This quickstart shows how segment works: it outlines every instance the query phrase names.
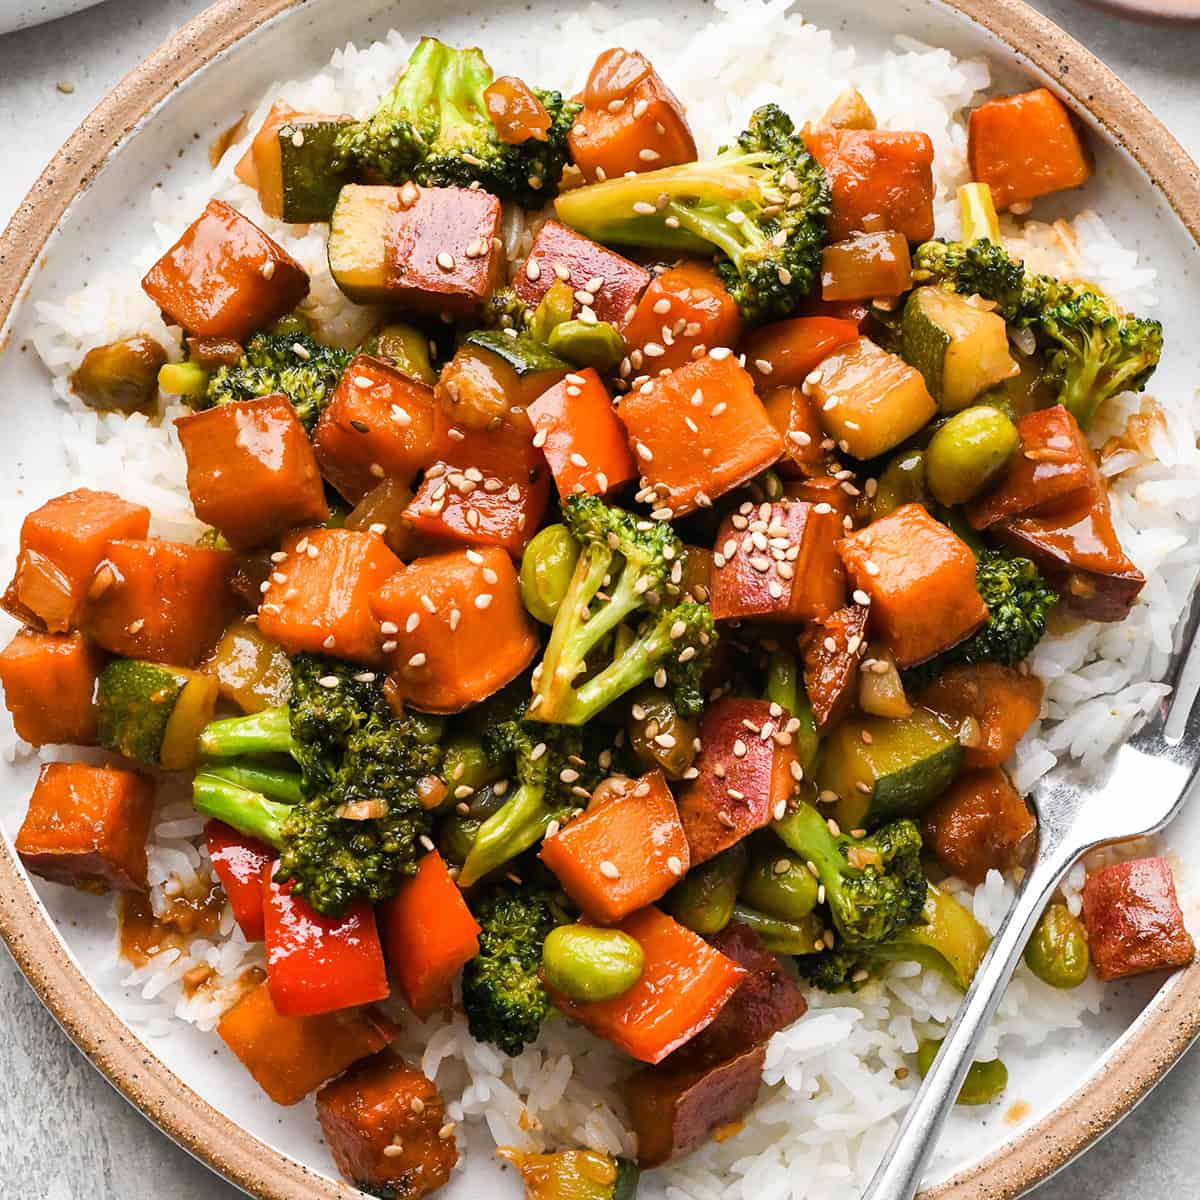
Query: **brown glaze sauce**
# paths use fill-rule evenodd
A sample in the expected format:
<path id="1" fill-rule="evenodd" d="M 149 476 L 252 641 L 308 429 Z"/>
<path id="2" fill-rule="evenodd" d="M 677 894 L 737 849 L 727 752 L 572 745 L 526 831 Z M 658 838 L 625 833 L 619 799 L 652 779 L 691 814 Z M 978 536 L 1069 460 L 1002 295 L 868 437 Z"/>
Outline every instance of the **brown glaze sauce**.
<path id="1" fill-rule="evenodd" d="M 122 900 L 119 919 L 120 956 L 136 967 L 144 966 L 165 949 L 173 947 L 182 950 L 193 938 L 213 936 L 217 931 L 225 900 L 224 891 L 217 881 L 207 881 L 198 895 L 181 894 L 170 899 L 166 910 L 160 917 L 154 914 L 148 896 L 136 893 L 126 894 Z M 204 981 L 198 979 L 190 984 L 193 990 Z"/>

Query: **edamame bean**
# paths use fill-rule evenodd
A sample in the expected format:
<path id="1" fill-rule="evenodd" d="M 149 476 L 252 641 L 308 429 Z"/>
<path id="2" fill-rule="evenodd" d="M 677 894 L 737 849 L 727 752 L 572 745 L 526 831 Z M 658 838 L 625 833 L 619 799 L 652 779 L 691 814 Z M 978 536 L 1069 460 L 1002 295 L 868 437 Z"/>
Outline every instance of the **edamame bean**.
<path id="1" fill-rule="evenodd" d="M 1009 1072 L 1001 1059 L 972 1062 L 956 1101 L 960 1105 L 981 1105 L 989 1103 L 1001 1095 L 1007 1086 Z M 922 1078 L 927 1074 L 942 1044 L 942 1040 L 927 1039 L 920 1042 L 917 1054 L 917 1069 Z"/>
<path id="2" fill-rule="evenodd" d="M 533 617 L 544 624 L 552 624 L 567 590 L 579 556 L 579 546 L 564 524 L 549 525 L 535 535 L 526 548 L 522 558 L 520 576 L 522 598 L 527 609 Z"/>
<path id="3" fill-rule="evenodd" d="M 933 434 L 925 455 L 925 472 L 927 485 L 935 499 L 947 506 L 963 504 L 980 492 L 1003 468 L 1020 446 L 1020 437 L 1013 422 L 1000 410 L 989 405 L 975 405 L 952 416 Z"/>
<path id="4" fill-rule="evenodd" d="M 739 894 L 741 899 L 751 907 L 771 917 L 790 922 L 801 922 L 812 913 L 818 902 L 819 884 L 801 860 L 780 847 L 775 853 L 768 853 L 761 850 L 753 856 Z"/>
<path id="5" fill-rule="evenodd" d="M 557 324 L 550 333 L 548 343 L 551 350 L 570 362 L 604 371 L 613 369 L 620 363 L 625 354 L 625 341 L 616 327 L 606 322 L 589 323 L 576 319 Z"/>
<path id="6" fill-rule="evenodd" d="M 1081 921 L 1062 903 L 1053 903 L 1045 910 L 1025 949 L 1024 956 L 1026 963 L 1036 976 L 1052 987 L 1067 989 L 1077 987 L 1087 979 L 1090 963 L 1090 952 L 1085 930 Z"/>
<path id="7" fill-rule="evenodd" d="M 543 945 L 542 962 L 546 979 L 550 986 L 573 1000 L 587 1002 L 608 1000 L 624 994 L 638 982 L 644 969 L 644 953 L 639 943 L 623 931 L 582 925 L 565 925 L 552 930 Z"/>
<path id="8" fill-rule="evenodd" d="M 197 397 L 203 395 L 207 387 L 208 373 L 196 363 L 184 361 L 177 363 L 167 363 L 159 369 L 157 377 L 158 386 L 164 393 L 184 397 Z"/>
<path id="9" fill-rule="evenodd" d="M 679 922 L 695 932 L 704 935 L 720 932 L 731 920 L 736 903 L 738 891 L 746 871 L 748 855 L 744 845 L 739 843 L 723 853 L 691 870 L 684 879 L 671 890 L 665 899 L 665 907 Z"/>
<path id="10" fill-rule="evenodd" d="M 529 325 L 529 333 L 537 341 L 548 343 L 553 330 L 562 324 L 571 320 L 574 307 L 574 294 L 570 285 L 558 279 L 545 293 L 534 312 Z"/>
<path id="11" fill-rule="evenodd" d="M 102 411 L 129 413 L 148 411 L 157 399 L 160 372 L 166 363 L 166 353 L 158 342 L 144 335 L 135 336 L 91 349 L 71 377 L 71 387 L 87 406 Z"/>
<path id="12" fill-rule="evenodd" d="M 796 921 L 790 921 L 779 919 L 740 903 L 734 906 L 732 919 L 748 926 L 761 938 L 767 949 L 776 954 L 797 955 L 811 954 L 824 947 L 822 942 L 825 932 L 825 925 L 814 912 Z"/>

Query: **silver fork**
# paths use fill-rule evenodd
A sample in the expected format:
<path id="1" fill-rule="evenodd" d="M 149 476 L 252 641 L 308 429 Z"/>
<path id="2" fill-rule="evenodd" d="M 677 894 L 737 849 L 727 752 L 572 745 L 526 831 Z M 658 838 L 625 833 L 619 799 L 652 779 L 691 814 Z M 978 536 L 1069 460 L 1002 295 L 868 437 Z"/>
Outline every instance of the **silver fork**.
<path id="1" fill-rule="evenodd" d="M 1194 650 L 1200 607 L 1200 590 L 1194 592 L 1164 681 L 1173 689 L 1147 721 L 1116 753 L 1104 778 L 1081 779 L 1077 769 L 1058 767 L 1036 784 L 1031 798 L 1038 817 L 1038 849 L 1013 905 L 995 936 L 934 1061 L 862 1200 L 911 1200 L 919 1188 L 926 1165 L 983 1036 L 1042 911 L 1070 869 L 1084 854 L 1098 847 L 1160 830 L 1179 812 L 1200 767 L 1200 650 Z"/>

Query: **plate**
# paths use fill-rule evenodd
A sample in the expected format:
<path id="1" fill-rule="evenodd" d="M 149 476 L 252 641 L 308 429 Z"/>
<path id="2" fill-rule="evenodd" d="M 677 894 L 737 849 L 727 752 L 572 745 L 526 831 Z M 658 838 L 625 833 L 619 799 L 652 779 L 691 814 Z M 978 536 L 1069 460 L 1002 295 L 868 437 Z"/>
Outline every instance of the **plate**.
<path id="1" fill-rule="evenodd" d="M 382 0 L 347 5 L 337 0 L 219 0 L 116 87 L 65 145 L 20 208 L 0 242 L 0 390 L 8 403 L 0 475 L 19 495 L 53 495 L 48 482 L 70 479 L 63 451 L 49 434 L 53 403 L 46 377 L 28 343 L 36 302 L 59 300 L 104 266 L 122 262 L 146 234 L 152 184 L 182 185 L 206 171 L 206 144 L 281 76 L 314 73 L 337 45 L 380 39 L 390 27 L 519 53 L 532 10 L 552 37 L 558 8 L 544 0 L 502 0 L 476 11 L 468 0 L 398 7 Z M 9 846 L 31 787 L 29 763 L 0 770 L 0 930 L 21 967 L 69 1034 L 113 1083 L 168 1134 L 245 1190 L 271 1200 L 349 1197 L 352 1190 L 335 1181 L 309 1105 L 286 1111 L 268 1105 L 215 1038 L 186 1027 L 170 1038 L 145 1040 L 119 1018 L 120 980 L 107 965 L 113 936 L 105 905 L 27 877 Z M 848 43 L 879 50 L 899 33 L 944 46 L 960 56 L 987 55 L 1000 88 L 1047 82 L 1064 94 L 1091 128 L 1099 166 L 1081 201 L 1101 210 L 1118 235 L 1152 258 L 1162 277 L 1160 292 L 1187 313 L 1200 298 L 1200 175 L 1181 148 L 1118 79 L 1063 33 L 1017 0 L 901 0 L 884 7 L 867 0 L 811 0 L 804 15 Z M 1106 991 L 1104 1009 L 1084 1027 L 1020 1064 L 1020 1114 L 957 1124 L 934 1168 L 928 1200 L 1008 1200 L 1045 1178 L 1129 1111 L 1181 1054 L 1200 1028 L 1199 966 L 1167 979 L 1145 979 Z M 1164 387 L 1188 388 L 1200 373 L 1200 346 L 1165 312 L 1172 353 L 1157 381 Z M 1187 849 L 1200 847 L 1200 810 L 1185 815 L 1170 836 L 1189 920 L 1200 918 L 1199 888 L 1182 864 Z M 655 14 L 684 30 L 707 20 L 710 12 L 696 0 L 626 0 L 621 12 Z M 472 1167 L 458 1195 L 517 1196 L 514 1179 L 483 1182 Z"/>
<path id="2" fill-rule="evenodd" d="M 0 34 L 34 26 L 48 22 L 94 6 L 102 0 L 0 0 Z"/>

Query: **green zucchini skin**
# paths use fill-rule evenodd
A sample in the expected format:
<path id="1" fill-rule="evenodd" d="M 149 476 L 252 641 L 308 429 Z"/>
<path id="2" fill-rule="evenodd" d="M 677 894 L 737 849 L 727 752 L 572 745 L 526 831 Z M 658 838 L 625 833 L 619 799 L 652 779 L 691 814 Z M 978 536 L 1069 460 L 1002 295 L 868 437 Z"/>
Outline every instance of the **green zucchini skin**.
<path id="1" fill-rule="evenodd" d="M 349 181 L 349 172 L 336 166 L 335 142 L 339 130 L 346 122 L 342 120 L 305 118 L 290 122 L 278 129 L 282 186 L 282 219 L 289 223 L 329 222 L 341 187 Z"/>
<path id="2" fill-rule="evenodd" d="M 571 370 L 570 364 L 553 353 L 547 346 L 526 335 L 511 337 L 506 334 L 490 330 L 478 330 L 469 334 L 464 340 L 466 344 L 485 349 L 503 360 L 521 377 L 542 372 Z"/>
<path id="3" fill-rule="evenodd" d="M 617 1177 L 614 1183 L 610 1200 L 634 1200 L 638 1189 L 640 1174 L 640 1169 L 634 1161 L 626 1158 L 616 1158 Z"/>
<path id="4" fill-rule="evenodd" d="M 169 666 L 136 660 L 116 659 L 105 667 L 99 677 L 97 691 L 99 714 L 99 744 L 132 760 L 152 766 L 159 765 L 168 722 L 192 674 Z"/>

